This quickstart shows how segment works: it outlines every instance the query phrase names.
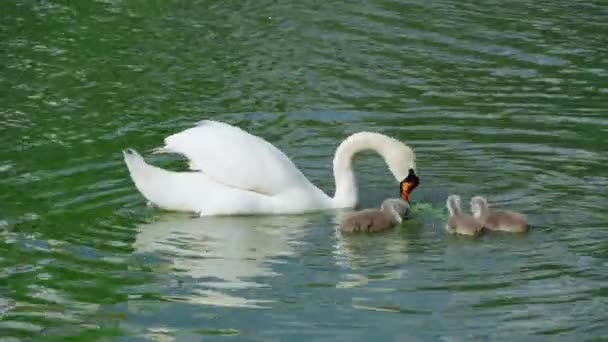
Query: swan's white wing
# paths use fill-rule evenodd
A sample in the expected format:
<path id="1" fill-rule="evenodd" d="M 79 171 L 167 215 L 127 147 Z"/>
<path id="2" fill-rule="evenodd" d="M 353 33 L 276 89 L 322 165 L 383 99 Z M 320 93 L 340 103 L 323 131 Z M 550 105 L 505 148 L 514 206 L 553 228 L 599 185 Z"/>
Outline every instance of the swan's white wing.
<path id="1" fill-rule="evenodd" d="M 202 172 L 176 172 L 165 170 L 149 164 L 134 150 L 124 150 L 123 155 L 131 177 L 137 188 L 144 197 L 156 206 L 168 210 L 195 212 L 201 215 L 221 215 L 242 214 L 273 213 L 276 209 L 276 200 L 270 196 L 225 185 L 214 181 Z"/>
<path id="2" fill-rule="evenodd" d="M 275 195 L 294 186 L 309 186 L 309 182 L 301 172 L 284 153 L 270 143 L 235 126 L 215 121 L 206 120 L 201 122 L 196 126 L 170 136 L 165 139 L 165 146 L 159 150 L 181 154 L 190 159 L 190 169 L 195 170 L 200 170 L 217 182 L 237 188 L 256 192 L 268 195 Z"/>

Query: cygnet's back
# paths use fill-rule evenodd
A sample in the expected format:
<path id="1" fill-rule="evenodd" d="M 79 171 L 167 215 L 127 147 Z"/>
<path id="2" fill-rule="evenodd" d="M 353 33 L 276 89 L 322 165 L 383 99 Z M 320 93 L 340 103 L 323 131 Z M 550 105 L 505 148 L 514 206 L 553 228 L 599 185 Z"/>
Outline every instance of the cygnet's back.
<path id="1" fill-rule="evenodd" d="M 461 207 L 461 198 L 457 195 L 450 195 L 447 199 L 446 203 L 450 216 L 446 224 L 446 229 L 449 233 L 473 236 L 476 236 L 481 234 L 484 228 L 483 223 L 472 216 L 464 213 Z"/>
<path id="2" fill-rule="evenodd" d="M 382 204 L 380 210 L 376 209 L 367 209 L 353 214 L 344 220 L 340 225 L 340 230 L 347 233 L 367 232 L 371 233 L 384 231 L 394 227 L 395 225 L 400 224 L 405 217 L 409 214 L 410 208 L 409 204 L 401 199 L 394 198 L 396 199 L 386 199 Z"/>
<path id="3" fill-rule="evenodd" d="M 476 196 L 472 198 L 470 203 L 472 212 L 474 217 L 483 222 L 485 227 L 490 230 L 510 232 L 517 233 L 526 232 L 528 228 L 528 222 L 525 216 L 519 213 L 510 211 L 494 212 L 490 210 L 487 200 L 481 196 Z"/>

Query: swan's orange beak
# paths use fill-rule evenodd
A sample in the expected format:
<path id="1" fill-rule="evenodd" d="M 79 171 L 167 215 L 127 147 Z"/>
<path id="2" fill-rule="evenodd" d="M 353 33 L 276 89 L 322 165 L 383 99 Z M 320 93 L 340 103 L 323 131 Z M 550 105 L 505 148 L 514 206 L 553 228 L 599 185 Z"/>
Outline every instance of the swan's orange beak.
<path id="1" fill-rule="evenodd" d="M 412 168 L 411 170 L 410 168 L 408 176 L 400 183 L 400 194 L 401 198 L 405 201 L 408 201 L 410 193 L 418 186 L 420 182 L 419 179 Z"/>

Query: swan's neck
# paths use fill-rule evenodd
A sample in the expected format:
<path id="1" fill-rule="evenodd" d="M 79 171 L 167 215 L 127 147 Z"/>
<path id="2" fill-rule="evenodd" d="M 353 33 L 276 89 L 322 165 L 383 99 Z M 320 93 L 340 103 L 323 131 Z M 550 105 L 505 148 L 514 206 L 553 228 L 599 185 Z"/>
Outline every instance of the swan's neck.
<path id="1" fill-rule="evenodd" d="M 357 153 L 367 150 L 373 150 L 382 156 L 387 162 L 391 143 L 391 138 L 377 133 L 369 132 L 359 132 L 350 136 L 341 143 L 337 149 L 335 155 L 333 162 L 333 168 L 336 188 L 333 200 L 335 206 L 339 208 L 351 208 L 356 206 L 358 199 L 358 191 L 353 166 L 353 158 Z"/>

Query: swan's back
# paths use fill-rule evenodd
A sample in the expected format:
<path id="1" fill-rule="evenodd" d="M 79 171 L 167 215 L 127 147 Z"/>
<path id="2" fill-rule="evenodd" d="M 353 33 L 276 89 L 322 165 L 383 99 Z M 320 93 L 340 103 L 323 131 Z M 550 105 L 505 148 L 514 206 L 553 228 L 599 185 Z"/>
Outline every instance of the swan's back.
<path id="1" fill-rule="evenodd" d="M 161 150 L 174 153 L 182 154 L 190 160 L 190 169 L 195 170 L 200 170 L 216 181 L 226 185 L 267 195 L 276 195 L 292 187 L 313 186 L 302 173 L 284 153 L 265 140 L 234 126 L 216 121 L 205 120 L 200 122 L 196 126 L 170 136 L 165 139 L 165 145 Z"/>

